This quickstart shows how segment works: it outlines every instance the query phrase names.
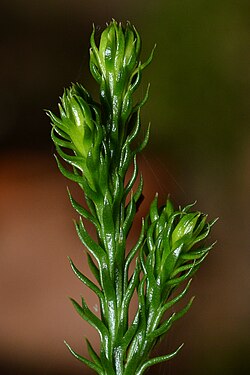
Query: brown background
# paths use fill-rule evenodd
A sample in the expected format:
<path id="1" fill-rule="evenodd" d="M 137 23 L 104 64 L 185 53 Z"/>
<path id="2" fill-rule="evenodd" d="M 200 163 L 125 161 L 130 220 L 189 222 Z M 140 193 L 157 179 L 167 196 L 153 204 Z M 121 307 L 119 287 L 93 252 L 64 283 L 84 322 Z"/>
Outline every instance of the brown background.
<path id="1" fill-rule="evenodd" d="M 197 208 L 209 214 L 210 218 L 220 217 L 210 241 L 217 239 L 218 243 L 193 281 L 191 295 L 196 294 L 196 300 L 189 314 L 175 325 L 166 339 L 156 351 L 160 353 L 169 352 L 184 340 L 185 347 L 175 360 L 149 370 L 151 374 L 222 375 L 249 374 L 249 314 L 250 310 L 249 265 L 249 234 L 250 140 L 249 131 L 250 73 L 249 69 L 250 3 L 245 0 L 140 1 L 54 0 L 33 1 L 25 0 L 1 0 L 0 65 L 0 142 L 1 146 L 0 171 L 0 374 L 88 374 L 87 369 L 71 357 L 64 347 L 64 338 L 80 352 L 85 353 L 84 336 L 90 335 L 96 343 L 97 336 L 74 312 L 66 297 L 71 296 L 77 298 L 86 291 L 70 271 L 66 256 L 70 255 L 81 269 L 86 270 L 84 253 L 73 227 L 72 218 L 76 217 L 68 201 L 65 187 L 68 183 L 60 176 L 54 163 L 49 121 L 43 113 L 44 108 L 56 109 L 58 98 L 71 82 L 80 81 L 93 91 L 97 90 L 88 73 L 88 41 L 93 22 L 101 27 L 113 17 L 121 21 L 131 20 L 141 32 L 143 43 L 143 57 L 147 56 L 156 41 L 157 45 L 154 61 L 148 69 L 138 95 L 143 95 L 149 80 L 151 84 L 150 99 L 143 113 L 144 123 L 152 122 L 151 140 L 146 152 L 139 162 L 145 176 L 145 199 L 135 226 L 138 230 L 140 221 L 157 189 L 163 202 L 169 192 L 176 204 L 186 204 L 198 199 Z M 96 302 L 90 294 L 89 302 L 94 308 Z"/>

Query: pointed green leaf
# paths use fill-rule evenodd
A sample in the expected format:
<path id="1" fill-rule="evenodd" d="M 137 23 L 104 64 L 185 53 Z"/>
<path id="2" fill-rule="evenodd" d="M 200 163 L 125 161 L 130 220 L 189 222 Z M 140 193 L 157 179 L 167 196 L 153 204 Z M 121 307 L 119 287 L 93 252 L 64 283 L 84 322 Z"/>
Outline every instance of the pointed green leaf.
<path id="1" fill-rule="evenodd" d="M 74 299 L 70 298 L 71 301 L 77 313 L 86 321 L 97 330 L 100 336 L 102 342 L 106 341 L 109 335 L 107 328 L 104 324 L 88 307 L 83 297 L 82 298 L 82 306 L 79 305 Z"/>
<path id="2" fill-rule="evenodd" d="M 131 195 L 130 201 L 126 208 L 126 214 L 123 226 L 124 235 L 127 237 L 128 233 L 131 228 L 133 221 L 134 218 L 136 213 L 136 206 L 134 198 L 132 192 Z"/>
<path id="3" fill-rule="evenodd" d="M 97 219 L 89 212 L 77 202 L 75 201 L 70 192 L 69 188 L 67 188 L 68 193 L 70 201 L 72 206 L 76 211 L 78 213 L 86 219 L 93 223 L 96 226 L 94 227 L 99 227 L 99 225 Z"/>
<path id="4" fill-rule="evenodd" d="M 86 337 L 86 340 L 88 352 L 91 358 L 95 364 L 101 368 L 102 368 L 102 365 L 100 359 L 100 358 L 95 351 L 92 346 L 89 340 Z M 104 374 L 104 370 L 102 369 L 103 371 Z"/>
<path id="5" fill-rule="evenodd" d="M 86 247 L 90 253 L 94 256 L 98 263 L 98 264 L 100 268 L 100 264 L 106 264 L 107 261 L 105 252 L 104 251 L 89 235 L 86 230 L 84 225 L 81 219 L 80 220 L 79 225 L 76 221 L 75 224 L 76 230 L 79 237 L 82 242 Z"/>
<path id="6" fill-rule="evenodd" d="M 63 175 L 65 177 L 72 181 L 76 182 L 80 184 L 82 183 L 82 176 L 80 176 L 68 171 L 68 170 L 64 168 L 62 164 L 60 162 L 56 155 L 55 156 L 55 157 L 58 167 L 60 171 Z"/>
<path id="7" fill-rule="evenodd" d="M 186 314 L 190 308 L 193 302 L 195 297 L 193 296 L 190 300 L 188 304 L 181 310 L 179 312 L 175 313 L 175 315 L 173 319 L 173 321 L 177 321 L 178 320 Z"/>
<path id="8" fill-rule="evenodd" d="M 151 332 L 147 337 L 148 339 L 149 340 L 153 341 L 155 339 L 159 336 L 161 336 L 167 332 L 170 328 L 175 320 L 174 321 L 175 313 L 173 313 L 169 318 L 160 325 L 160 327 Z"/>
<path id="9" fill-rule="evenodd" d="M 71 259 L 69 257 L 70 264 L 73 271 L 78 278 L 89 288 L 98 296 L 101 301 L 103 301 L 103 294 L 101 290 L 90 280 L 78 270 Z"/>
<path id="10" fill-rule="evenodd" d="M 147 368 L 159 363 L 167 361 L 171 359 L 175 356 L 176 356 L 179 351 L 180 351 L 184 344 L 182 344 L 176 351 L 170 354 L 157 357 L 150 359 L 143 364 L 139 369 L 139 370 L 136 371 L 135 375 L 141 375 L 145 372 Z"/>
<path id="11" fill-rule="evenodd" d="M 152 203 L 151 204 L 149 212 L 150 215 L 150 219 L 152 223 L 156 220 L 160 219 L 159 218 L 158 205 L 158 192 L 157 194 L 156 192 L 155 197 Z"/>
<path id="12" fill-rule="evenodd" d="M 101 367 L 92 362 L 84 357 L 76 353 L 69 345 L 65 340 L 64 342 L 65 344 L 73 356 L 77 359 L 82 362 L 90 368 L 96 371 L 98 374 L 103 375 L 104 375 L 104 373 Z"/>
<path id="13" fill-rule="evenodd" d="M 155 324 L 158 325 L 160 321 L 160 320 L 166 311 L 169 309 L 182 299 L 186 294 L 189 288 L 192 281 L 192 279 L 190 279 L 183 291 L 175 297 L 169 301 L 166 302 L 162 307 L 158 313 L 156 318 L 155 320 Z"/>
<path id="14" fill-rule="evenodd" d="M 89 253 L 87 253 L 88 264 L 91 271 L 94 276 L 99 284 L 100 286 L 101 284 L 100 278 L 100 274 L 99 270 L 95 264 Z"/>
<path id="15" fill-rule="evenodd" d="M 134 194 L 134 199 L 136 203 L 137 203 L 140 198 L 142 194 L 143 188 L 144 183 L 142 174 L 141 173 L 140 178 L 139 184 Z"/>

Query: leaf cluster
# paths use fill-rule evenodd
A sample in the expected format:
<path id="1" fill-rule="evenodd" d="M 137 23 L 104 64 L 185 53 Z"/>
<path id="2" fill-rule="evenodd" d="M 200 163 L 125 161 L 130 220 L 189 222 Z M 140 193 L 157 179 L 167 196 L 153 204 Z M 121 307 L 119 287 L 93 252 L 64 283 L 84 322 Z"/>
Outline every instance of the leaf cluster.
<path id="1" fill-rule="evenodd" d="M 88 252 L 88 263 L 96 282 L 90 280 L 70 261 L 71 268 L 80 281 L 95 293 L 99 301 L 101 317 L 96 316 L 87 305 L 83 297 L 80 303 L 72 299 L 73 305 L 78 314 L 98 331 L 100 338 L 100 353 L 96 352 L 88 339 L 87 344 L 90 360 L 77 353 L 67 344 L 73 355 L 101 375 L 142 375 L 150 365 L 172 358 L 180 348 L 173 353 L 152 359 L 149 355 L 156 344 L 170 328 L 174 322 L 186 313 L 191 306 L 192 300 L 181 310 L 165 318 L 165 312 L 174 306 L 186 293 L 190 285 L 191 277 L 197 270 L 212 247 L 202 245 L 209 233 L 212 223 L 207 222 L 207 217 L 201 213 L 191 211 L 192 205 L 176 211 L 169 199 L 164 207 L 158 208 L 158 200 L 156 196 L 150 207 L 149 214 L 143 222 L 140 236 L 132 249 L 127 249 L 127 239 L 135 217 L 143 190 L 143 177 L 139 177 L 136 155 L 146 146 L 149 136 L 149 128 L 140 141 L 141 125 L 140 112 L 148 97 L 148 90 L 140 103 L 134 103 L 134 93 L 140 82 L 143 69 L 150 63 L 152 56 L 143 64 L 140 60 L 141 41 L 137 30 L 129 23 L 124 27 L 113 20 L 102 33 L 98 48 L 96 43 L 94 29 L 90 41 L 90 70 L 99 87 L 100 102 L 96 102 L 82 85 L 77 83 L 65 90 L 59 105 L 59 116 L 47 111 L 52 123 L 52 131 L 51 135 L 60 159 L 56 157 L 59 169 L 65 177 L 77 183 L 84 192 L 87 208 L 80 205 L 69 192 L 69 197 L 72 205 L 80 217 L 75 226 L 79 237 Z M 137 312 L 129 325 L 129 308 L 133 295 L 137 295 L 138 303 Z M 86 220 L 93 224 L 97 234 L 95 241 L 88 232 L 85 225 Z M 133 172 L 127 182 L 126 175 L 131 164 L 133 164 Z M 132 260 L 135 265 L 131 277 L 129 271 L 132 266 Z M 185 281 L 187 286 L 179 290 Z"/>

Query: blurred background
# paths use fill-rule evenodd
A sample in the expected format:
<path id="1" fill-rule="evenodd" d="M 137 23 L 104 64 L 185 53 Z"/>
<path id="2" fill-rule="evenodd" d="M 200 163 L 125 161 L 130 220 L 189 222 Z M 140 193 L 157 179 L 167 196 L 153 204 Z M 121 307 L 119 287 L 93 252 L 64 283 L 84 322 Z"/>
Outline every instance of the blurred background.
<path id="1" fill-rule="evenodd" d="M 42 374 L 53 375 L 91 374 L 84 366 L 71 357 L 63 343 L 64 338 L 80 353 L 87 352 L 83 337 L 91 335 L 96 346 L 98 342 L 96 334 L 77 316 L 68 300 L 68 295 L 75 298 L 87 292 L 70 271 L 67 256 L 70 255 L 81 270 L 86 270 L 86 258 L 71 221 L 76 216 L 69 204 L 66 191 L 67 181 L 58 173 L 53 156 L 54 151 L 50 137 L 50 124 L 42 109 L 49 108 L 56 112 L 58 98 L 71 82 L 79 81 L 95 93 L 96 87 L 88 72 L 89 38 L 93 23 L 102 29 L 111 18 L 134 23 L 141 34 L 143 42 L 143 58 L 147 57 L 156 42 L 157 46 L 153 63 L 146 71 L 138 95 L 142 97 L 151 81 L 150 98 L 143 112 L 143 124 L 152 123 L 151 141 L 139 162 L 145 177 L 145 199 L 135 226 L 139 230 L 140 220 L 157 190 L 163 202 L 169 193 L 176 205 L 197 201 L 196 208 L 208 213 L 210 218 L 220 217 L 213 231 L 211 241 L 219 241 L 193 281 L 190 295 L 196 295 L 195 302 L 187 315 L 173 327 L 167 339 L 158 348 L 158 353 L 172 352 L 180 343 L 185 342 L 184 348 L 173 361 L 151 368 L 148 374 L 185 375 L 229 375 L 250 373 L 250 333 L 249 241 L 250 135 L 249 131 L 250 113 L 250 2 L 246 0 L 163 0 L 115 0 L 100 1 L 68 0 L 1 0 L 0 67 L 0 146 L 0 266 L 0 373 L 4 375 Z M 89 303 L 96 309 L 96 301 L 89 295 Z"/>

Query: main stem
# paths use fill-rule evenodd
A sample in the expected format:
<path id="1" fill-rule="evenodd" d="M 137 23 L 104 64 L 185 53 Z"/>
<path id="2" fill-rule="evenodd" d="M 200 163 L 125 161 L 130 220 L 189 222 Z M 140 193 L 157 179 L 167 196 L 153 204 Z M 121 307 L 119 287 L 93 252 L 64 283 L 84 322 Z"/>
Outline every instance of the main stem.
<path id="1" fill-rule="evenodd" d="M 108 329 L 110 333 L 108 346 L 102 343 L 102 347 L 105 353 L 103 353 L 109 362 L 110 368 L 106 375 L 111 375 L 110 371 L 113 367 L 113 374 L 118 375 L 123 375 L 124 367 L 123 359 L 124 355 L 122 350 L 121 343 L 124 333 L 124 324 L 121 320 L 122 304 L 124 296 L 123 293 L 124 271 L 125 253 L 126 241 L 123 228 L 124 218 L 124 202 L 116 202 L 115 213 L 114 210 L 114 203 L 115 197 L 113 196 L 111 202 L 105 196 L 102 202 L 97 209 L 97 213 L 101 228 L 100 239 L 102 245 L 107 255 L 107 264 L 102 264 L 100 271 L 105 303 L 105 310 L 101 312 L 108 324 Z M 123 196 L 124 185 L 122 184 L 120 188 L 119 196 Z M 108 353 L 107 350 L 104 348 L 108 348 Z"/>

